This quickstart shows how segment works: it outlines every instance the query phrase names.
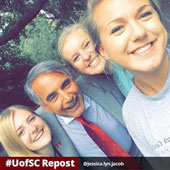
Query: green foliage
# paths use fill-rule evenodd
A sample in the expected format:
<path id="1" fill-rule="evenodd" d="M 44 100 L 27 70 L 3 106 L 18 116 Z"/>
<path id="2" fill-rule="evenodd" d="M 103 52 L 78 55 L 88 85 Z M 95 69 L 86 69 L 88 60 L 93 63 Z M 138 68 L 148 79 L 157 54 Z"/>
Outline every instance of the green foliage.
<path id="1" fill-rule="evenodd" d="M 0 69 L 1 67 L 0 74 L 0 91 L 1 95 L 0 100 L 0 110 L 1 110 L 11 105 L 16 104 L 21 104 L 29 106 L 36 106 L 31 102 L 29 100 L 24 93 L 23 84 L 26 76 L 29 70 L 33 65 L 34 63 L 30 60 L 26 58 L 21 58 L 17 55 L 19 55 L 19 49 L 14 44 L 14 42 L 10 42 L 0 47 Z"/>
<path id="2" fill-rule="evenodd" d="M 49 11 L 48 12 L 53 14 L 58 21 L 57 25 L 57 29 L 62 29 L 62 27 L 67 26 L 65 25 L 71 24 L 78 21 L 79 17 L 85 14 L 84 13 L 84 12 L 86 9 L 87 0 L 53 0 L 49 0 L 49 1 L 44 8 L 45 11 Z"/>
<path id="3" fill-rule="evenodd" d="M 44 60 L 53 59 L 57 60 L 61 63 L 61 59 L 58 56 L 57 44 L 58 38 L 60 31 L 63 27 L 76 21 L 77 21 L 80 16 L 83 15 L 86 5 L 87 0 L 49 0 L 49 2 L 44 6 L 43 10 L 46 13 L 40 13 L 32 22 L 28 24 L 25 28 L 20 34 L 19 38 L 9 42 L 2 46 L 0 46 L 0 91 L 1 95 L 0 100 L 0 110 L 1 110 L 13 104 L 21 104 L 26 105 L 31 107 L 35 106 L 28 98 L 24 93 L 23 85 L 26 76 L 31 67 L 36 63 L 40 62 Z M 36 0 L 16 0 L 10 0 L 8 1 L 3 1 L 3 3 L 0 3 L 0 37 L 6 31 L 11 29 L 20 18 L 28 11 L 33 8 L 34 4 Z"/>
<path id="4" fill-rule="evenodd" d="M 29 1 L 31 0 L 16 0 L 18 1 L 14 0 L 5 0 L 0 7 L 0 30 L 10 29 L 22 16 L 27 11 L 31 9 L 33 5 L 35 0 Z"/>
<path id="5" fill-rule="evenodd" d="M 25 35 L 27 36 L 21 36 L 20 39 L 20 45 L 19 47 L 21 51 L 21 55 L 24 57 L 25 56 L 29 56 L 30 59 L 37 63 L 42 61 L 45 60 L 51 59 L 60 60 L 58 57 L 57 42 L 57 33 L 55 29 L 56 25 L 55 22 L 49 21 L 42 17 L 38 17 L 33 20 L 33 23 L 28 25 L 25 30 Z"/>

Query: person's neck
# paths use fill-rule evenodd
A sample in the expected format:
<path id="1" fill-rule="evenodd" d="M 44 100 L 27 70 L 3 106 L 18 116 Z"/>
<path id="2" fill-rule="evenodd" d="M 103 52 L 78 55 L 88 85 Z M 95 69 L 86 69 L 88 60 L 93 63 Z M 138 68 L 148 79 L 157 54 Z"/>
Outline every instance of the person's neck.
<path id="1" fill-rule="evenodd" d="M 148 72 L 140 74 L 141 73 L 133 72 L 132 70 L 132 74 L 134 75 L 134 81 L 136 86 L 141 92 L 147 96 L 153 96 L 162 90 L 166 82 L 168 74 L 169 68 L 169 59 L 168 54 L 167 52 L 164 60 L 162 64 L 157 69 L 153 71 L 148 73 Z"/>
<path id="2" fill-rule="evenodd" d="M 55 153 L 51 142 L 46 146 L 37 151 L 38 154 L 45 157 L 54 157 L 55 155 Z"/>
<path id="3" fill-rule="evenodd" d="M 111 62 L 107 60 L 106 63 L 105 67 L 104 72 L 105 73 L 109 75 L 113 75 L 114 68 L 113 67 L 112 62 Z"/>

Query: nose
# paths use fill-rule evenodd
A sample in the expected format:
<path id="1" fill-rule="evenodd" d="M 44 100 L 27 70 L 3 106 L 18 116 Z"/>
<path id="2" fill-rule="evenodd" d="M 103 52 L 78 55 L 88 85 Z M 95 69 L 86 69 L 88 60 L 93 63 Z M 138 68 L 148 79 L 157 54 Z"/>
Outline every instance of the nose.
<path id="1" fill-rule="evenodd" d="M 88 61 L 91 59 L 91 54 L 89 52 L 82 50 L 81 49 L 80 53 L 83 59 L 83 60 Z"/>
<path id="2" fill-rule="evenodd" d="M 131 31 L 131 36 L 130 34 L 131 38 L 131 41 L 134 42 L 144 39 L 146 37 L 147 33 L 145 29 L 142 24 L 138 23 L 137 21 L 133 21 L 132 23 L 131 21 L 131 29 L 130 27 Z"/>
<path id="3" fill-rule="evenodd" d="M 31 125 L 29 125 L 28 130 L 31 134 L 35 134 L 33 133 L 37 132 L 37 128 L 38 130 L 37 126 Z"/>
<path id="4" fill-rule="evenodd" d="M 68 102 L 72 100 L 72 94 L 71 96 L 68 92 L 61 90 L 57 92 L 62 96 L 62 97 L 68 101 Z"/>

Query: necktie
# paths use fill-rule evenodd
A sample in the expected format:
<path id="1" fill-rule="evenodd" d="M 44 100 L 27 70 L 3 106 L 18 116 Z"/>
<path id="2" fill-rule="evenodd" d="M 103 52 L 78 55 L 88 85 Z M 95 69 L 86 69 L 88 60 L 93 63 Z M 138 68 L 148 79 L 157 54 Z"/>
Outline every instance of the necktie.
<path id="1" fill-rule="evenodd" d="M 82 117 L 84 116 L 80 116 L 80 117 L 74 119 L 80 122 L 82 124 L 89 135 L 93 140 L 100 148 L 108 157 L 130 157 L 130 155 L 120 146 L 109 136 L 99 127 L 95 124 L 90 122 L 88 122 Z"/>
<path id="2" fill-rule="evenodd" d="M 137 168 L 138 170 L 143 169 L 140 164 L 139 164 L 118 144 L 109 136 L 99 127 L 95 124 L 91 122 L 86 121 L 83 117 L 81 114 L 81 116 L 74 119 L 78 121 L 82 124 L 89 135 L 93 140 L 99 147 L 107 156 L 108 157 L 127 157 L 129 158 L 124 160 L 125 164 L 124 168 L 123 169 L 129 169 L 129 167 Z M 119 169 L 122 169 L 121 166 Z"/>

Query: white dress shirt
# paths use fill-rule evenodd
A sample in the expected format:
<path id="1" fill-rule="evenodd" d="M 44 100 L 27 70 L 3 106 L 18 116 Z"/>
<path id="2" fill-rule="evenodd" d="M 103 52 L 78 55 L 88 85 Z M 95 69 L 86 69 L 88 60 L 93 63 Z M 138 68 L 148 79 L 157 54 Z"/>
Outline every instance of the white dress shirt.
<path id="1" fill-rule="evenodd" d="M 106 111 L 98 104 L 87 96 L 83 95 L 85 107 L 85 111 L 83 112 L 83 116 L 86 120 L 96 124 L 97 125 L 102 129 L 113 139 L 123 148 L 128 152 L 130 151 L 132 145 L 132 141 L 125 127 L 120 124 L 113 116 Z M 56 115 L 59 121 L 74 145 L 78 152 L 81 157 L 103 157 L 107 156 L 105 154 L 91 138 L 86 131 L 81 123 L 75 120 L 74 121 L 74 117 L 65 117 Z"/>

